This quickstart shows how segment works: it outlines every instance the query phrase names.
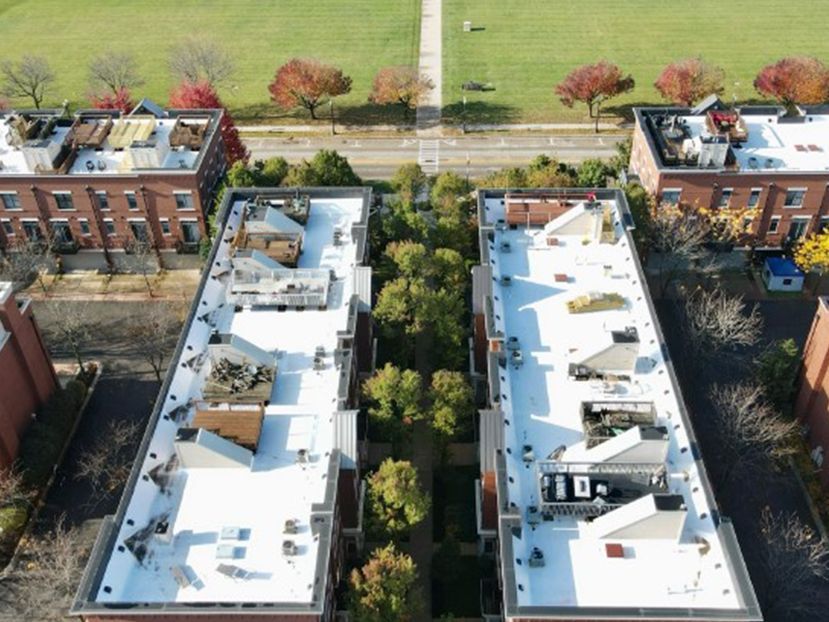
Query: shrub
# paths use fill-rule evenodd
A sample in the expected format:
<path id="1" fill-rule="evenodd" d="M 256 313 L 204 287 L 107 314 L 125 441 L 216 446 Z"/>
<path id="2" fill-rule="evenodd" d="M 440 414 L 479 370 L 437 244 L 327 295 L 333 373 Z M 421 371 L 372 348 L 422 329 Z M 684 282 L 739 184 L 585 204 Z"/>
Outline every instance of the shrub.
<path id="1" fill-rule="evenodd" d="M 10 506 L 5 508 L 0 509 L 0 542 L 16 542 L 24 528 L 28 519 L 28 512 L 24 507 L 16 506 Z"/>

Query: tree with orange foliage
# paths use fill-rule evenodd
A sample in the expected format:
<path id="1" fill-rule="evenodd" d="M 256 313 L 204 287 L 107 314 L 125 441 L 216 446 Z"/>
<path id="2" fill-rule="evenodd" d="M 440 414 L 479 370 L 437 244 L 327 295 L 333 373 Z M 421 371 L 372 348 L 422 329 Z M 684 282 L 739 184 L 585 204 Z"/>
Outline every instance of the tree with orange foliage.
<path id="1" fill-rule="evenodd" d="M 774 99 L 784 105 L 787 109 L 791 108 L 796 104 L 817 104 L 825 102 L 829 97 L 829 69 L 818 59 L 810 57 L 789 57 L 780 60 L 776 63 L 765 67 L 760 71 L 754 81 L 754 87 L 760 94 Z"/>
<path id="2" fill-rule="evenodd" d="M 223 113 L 220 128 L 225 147 L 226 156 L 228 167 L 237 161 L 247 161 L 249 157 L 249 152 L 242 142 L 237 129 L 230 114 L 221 101 L 213 86 L 205 80 L 195 83 L 185 81 L 178 85 L 170 95 L 170 108 L 195 109 L 222 109 Z"/>
<path id="3" fill-rule="evenodd" d="M 278 69 L 273 80 L 268 87 L 272 100 L 283 109 L 302 107 L 308 110 L 312 119 L 316 119 L 316 109 L 328 98 L 332 98 L 350 92 L 352 82 L 351 78 L 343 74 L 342 70 L 314 59 L 293 58 Z"/>
<path id="4" fill-rule="evenodd" d="M 416 68 L 403 66 L 386 67 L 379 70 L 374 79 L 372 92 L 369 97 L 369 102 L 382 105 L 388 105 L 401 104 L 404 112 L 404 119 L 408 119 L 410 111 L 416 109 L 428 92 L 434 88 L 434 84 L 427 77 L 420 74 Z"/>
<path id="5" fill-rule="evenodd" d="M 602 61 L 598 63 L 581 66 L 570 72 L 561 83 L 555 87 L 555 92 L 565 106 L 572 107 L 577 100 L 588 105 L 589 114 L 591 118 L 595 118 L 595 131 L 598 132 L 601 103 L 613 97 L 628 92 L 634 88 L 635 82 L 631 75 L 624 76 L 621 70 L 618 66 L 607 61 Z"/>
<path id="6" fill-rule="evenodd" d="M 663 70 L 654 85 L 664 99 L 678 105 L 685 106 L 690 106 L 704 97 L 712 94 L 721 95 L 723 91 L 723 83 L 724 73 L 721 68 L 710 64 L 699 58 L 689 58 L 669 64 Z"/>
<path id="7" fill-rule="evenodd" d="M 123 87 L 118 89 L 115 93 L 110 92 L 106 92 L 99 94 L 90 94 L 89 99 L 90 104 L 94 109 L 109 110 L 118 110 L 125 114 L 129 113 L 134 108 L 134 104 L 129 89 Z"/>

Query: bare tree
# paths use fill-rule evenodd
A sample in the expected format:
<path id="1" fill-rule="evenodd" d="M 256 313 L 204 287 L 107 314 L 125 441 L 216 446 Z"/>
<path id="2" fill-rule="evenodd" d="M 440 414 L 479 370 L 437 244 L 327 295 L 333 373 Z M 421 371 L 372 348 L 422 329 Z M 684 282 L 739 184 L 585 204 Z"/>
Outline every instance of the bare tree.
<path id="1" fill-rule="evenodd" d="M 59 348 L 65 348 L 70 351 L 77 362 L 80 369 L 84 369 L 84 346 L 93 333 L 96 324 L 88 302 L 82 302 L 69 306 L 62 302 L 53 299 L 45 303 L 45 308 L 48 320 L 43 324 L 52 349 Z"/>
<path id="2" fill-rule="evenodd" d="M 0 470 L 0 507 L 6 507 L 22 501 L 28 501 L 29 496 L 28 491 L 24 484 L 22 475 L 19 470 L 13 467 Z"/>
<path id="3" fill-rule="evenodd" d="M 90 502 L 93 506 L 118 491 L 127 481 L 134 457 L 134 446 L 139 437 L 140 429 L 136 422 L 120 420 L 108 421 L 106 428 L 96 439 L 92 446 L 84 448 L 83 456 L 79 459 L 74 479 L 89 483 L 93 491 Z"/>
<path id="4" fill-rule="evenodd" d="M 717 462 L 721 475 L 721 484 L 727 486 L 738 468 L 749 465 L 758 466 L 765 462 L 779 460 L 795 451 L 792 442 L 797 432 L 797 423 L 783 418 L 765 399 L 762 387 L 744 383 L 725 385 L 713 385 L 709 394 L 714 406 L 712 414 L 721 449 Z"/>
<path id="5" fill-rule="evenodd" d="M 683 311 L 688 344 L 697 356 L 719 356 L 738 353 L 741 349 L 756 344 L 761 334 L 763 322 L 756 304 L 748 309 L 741 296 L 732 296 L 720 289 L 710 291 L 699 288 L 685 300 Z"/>
<path id="6" fill-rule="evenodd" d="M 649 236 L 648 242 L 652 249 L 659 253 L 657 267 L 660 286 L 660 295 L 664 297 L 681 272 L 702 267 L 706 270 L 711 269 L 710 254 L 704 246 L 711 232 L 707 219 L 698 217 L 695 213 L 688 209 L 663 206 L 654 210 L 651 217 L 648 230 Z"/>
<path id="7" fill-rule="evenodd" d="M 38 56 L 24 55 L 19 62 L 5 61 L 0 65 L 0 73 L 3 79 L 2 93 L 10 98 L 21 97 L 31 98 L 35 107 L 39 109 L 45 97 L 45 93 L 56 77 L 47 61 L 43 58 Z"/>
<path id="8" fill-rule="evenodd" d="M 181 313 L 176 309 L 168 305 L 160 303 L 154 303 L 143 309 L 141 313 L 132 318 L 127 328 L 127 333 L 135 349 L 151 366 L 159 383 L 162 383 L 162 374 L 165 370 L 165 364 L 175 344 L 182 325 Z"/>
<path id="9" fill-rule="evenodd" d="M 0 274 L 2 278 L 12 281 L 16 291 L 23 289 L 29 285 L 33 279 L 37 281 L 44 295 L 49 295 L 44 279 L 44 275 L 50 266 L 51 251 L 47 242 L 40 240 L 21 240 L 9 246 L 0 262 Z"/>
<path id="10" fill-rule="evenodd" d="M 96 89 L 105 88 L 117 96 L 123 89 L 131 90 L 144 84 L 144 80 L 140 77 L 135 59 L 131 54 L 124 52 L 116 52 L 110 51 L 93 57 L 89 65 L 89 80 L 92 87 Z"/>
<path id="11" fill-rule="evenodd" d="M 192 83 L 206 81 L 215 88 L 229 79 L 234 70 L 234 63 L 228 52 L 222 47 L 207 38 L 190 36 L 185 39 L 171 49 L 169 63 L 171 71 L 177 79 Z"/>
<path id="12" fill-rule="evenodd" d="M 6 611 L 20 620 L 37 620 L 41 622 L 56 622 L 64 620 L 85 564 L 89 548 L 83 541 L 78 530 L 66 526 L 64 519 L 60 517 L 52 531 L 25 544 L 21 560 L 0 585 L 0 595 Z"/>
<path id="13" fill-rule="evenodd" d="M 135 237 L 133 237 L 127 242 L 126 249 L 127 252 L 132 255 L 132 263 L 136 272 L 142 275 L 149 296 L 153 297 L 154 293 L 150 279 L 150 275 L 154 275 L 158 270 L 157 255 L 155 249 L 147 240 Z"/>
<path id="14" fill-rule="evenodd" d="M 761 549 L 761 559 L 764 567 L 765 583 L 757 592 L 760 597 L 766 619 L 803 620 L 816 620 L 825 612 L 828 600 L 824 583 L 829 579 L 829 549 L 826 542 L 822 541 L 809 526 L 804 525 L 797 515 L 774 513 L 766 506 L 761 515 L 760 529 L 765 546 Z"/>

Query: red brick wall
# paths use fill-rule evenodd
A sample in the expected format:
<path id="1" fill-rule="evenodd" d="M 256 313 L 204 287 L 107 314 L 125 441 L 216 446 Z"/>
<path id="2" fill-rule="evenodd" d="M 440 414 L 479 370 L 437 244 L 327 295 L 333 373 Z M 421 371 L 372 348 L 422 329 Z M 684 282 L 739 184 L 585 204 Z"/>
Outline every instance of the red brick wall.
<path id="1" fill-rule="evenodd" d="M 826 298 L 821 298 L 803 353 L 803 365 L 799 376 L 797 396 L 795 402 L 795 414 L 809 427 L 808 440 L 811 447 L 823 446 L 825 452 L 829 452 L 829 375 L 827 371 L 829 367 L 829 306 Z M 826 455 L 820 475 L 824 486 L 829 487 L 829 455 Z"/>
<path id="2" fill-rule="evenodd" d="M 0 438 L 0 466 L 8 466 L 16 458 L 21 438 L 31 421 L 31 416 L 42 402 L 48 398 L 56 387 L 57 381 L 52 364 L 29 307 L 21 314 L 12 295 L 0 307 L 0 322 L 11 334 L 0 352 Z"/>

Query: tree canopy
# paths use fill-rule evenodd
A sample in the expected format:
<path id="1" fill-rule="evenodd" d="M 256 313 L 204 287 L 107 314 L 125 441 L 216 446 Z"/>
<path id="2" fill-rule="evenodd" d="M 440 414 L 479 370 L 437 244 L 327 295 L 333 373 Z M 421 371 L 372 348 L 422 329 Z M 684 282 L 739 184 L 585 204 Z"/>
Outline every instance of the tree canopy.
<path id="1" fill-rule="evenodd" d="M 402 370 L 388 362 L 383 368 L 377 370 L 374 375 L 363 383 L 363 393 L 369 401 L 368 413 L 371 420 L 398 437 L 414 421 L 422 417 L 421 403 L 422 395 L 420 374 L 414 370 Z"/>
<path id="2" fill-rule="evenodd" d="M 464 374 L 456 371 L 440 370 L 433 373 L 429 394 L 431 404 L 430 417 L 433 428 L 438 432 L 448 438 L 453 436 L 471 422 L 471 418 L 474 407 L 472 389 Z"/>
<path id="3" fill-rule="evenodd" d="M 817 104 L 825 102 L 829 97 L 829 69 L 818 59 L 810 57 L 787 57 L 761 69 L 754 81 L 754 87 L 761 95 L 772 98 L 788 108 L 798 104 Z"/>
<path id="4" fill-rule="evenodd" d="M 375 76 L 371 93 L 369 97 L 369 102 L 381 105 L 401 105 L 404 112 L 404 119 L 408 118 L 410 112 L 416 108 L 434 86 L 429 78 L 420 74 L 417 68 L 405 66 L 382 67 Z"/>
<path id="5" fill-rule="evenodd" d="M 666 100 L 677 105 L 689 106 L 711 94 L 721 95 L 724 91 L 723 87 L 724 73 L 722 69 L 706 62 L 700 58 L 688 58 L 668 64 L 660 74 L 654 84 L 655 88 L 662 96 Z"/>
<path id="6" fill-rule="evenodd" d="M 611 98 L 630 91 L 634 88 L 635 84 L 633 77 L 629 73 L 626 77 L 620 68 L 616 65 L 607 61 L 600 61 L 599 63 L 584 65 L 573 70 L 555 88 L 555 92 L 565 106 L 572 107 L 576 101 L 587 104 L 590 117 L 595 119 L 595 131 L 598 131 L 601 104 Z"/>
<path id="7" fill-rule="evenodd" d="M 277 69 L 275 76 L 268 88 L 272 99 L 280 108 L 289 109 L 300 107 L 307 109 L 312 119 L 316 119 L 316 110 L 325 100 L 350 92 L 352 82 L 351 78 L 343 74 L 342 70 L 314 59 L 293 58 Z"/>
<path id="8" fill-rule="evenodd" d="M 415 163 L 405 164 L 398 168 L 391 180 L 392 187 L 396 192 L 402 202 L 409 205 L 413 205 L 418 196 L 425 190 L 428 185 L 428 179 L 419 164 Z"/>
<path id="9" fill-rule="evenodd" d="M 309 162 L 305 160 L 289 169 L 282 181 L 284 186 L 358 186 L 362 184 L 362 180 L 354 172 L 346 157 L 333 150 L 319 150 Z"/>
<path id="10" fill-rule="evenodd" d="M 355 622 L 407 622 L 418 605 L 413 598 L 414 586 L 418 576 L 415 564 L 410 556 L 397 550 L 392 543 L 383 548 L 376 549 L 363 567 L 353 570 L 349 579 L 349 611 L 351 619 Z"/>
<path id="11" fill-rule="evenodd" d="M 125 114 L 129 113 L 135 106 L 135 105 L 128 87 L 120 87 L 115 93 L 108 91 L 98 94 L 94 94 L 90 96 L 89 102 L 92 107 L 96 109 L 107 110 L 118 110 Z"/>
<path id="12" fill-rule="evenodd" d="M 421 489 L 416 468 L 409 461 L 396 461 L 388 458 L 381 463 L 377 471 L 368 478 L 368 496 L 372 520 L 377 528 L 393 535 L 398 535 L 406 531 L 424 519 L 428 513 L 431 504 L 429 496 Z"/>

